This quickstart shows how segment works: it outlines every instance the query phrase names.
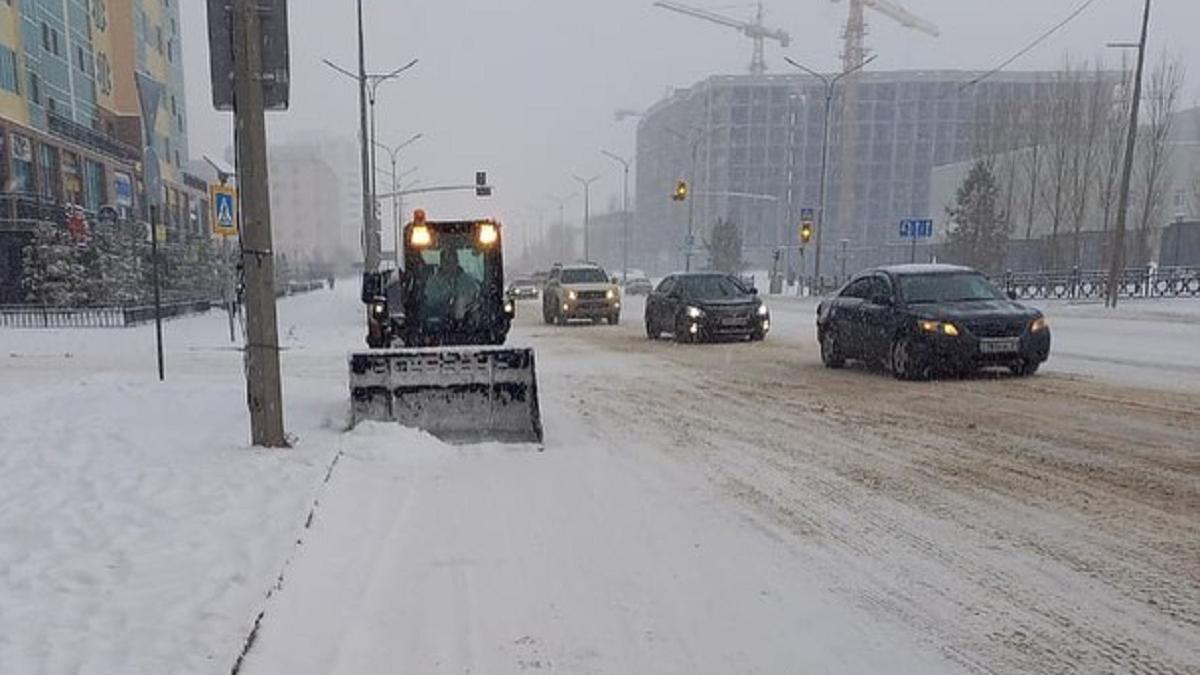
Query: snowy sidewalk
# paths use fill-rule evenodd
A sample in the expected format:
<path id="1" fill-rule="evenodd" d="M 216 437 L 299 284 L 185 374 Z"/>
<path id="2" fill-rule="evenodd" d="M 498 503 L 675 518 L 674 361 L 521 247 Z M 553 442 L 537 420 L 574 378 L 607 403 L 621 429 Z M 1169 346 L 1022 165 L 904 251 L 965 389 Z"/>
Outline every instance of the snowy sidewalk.
<path id="1" fill-rule="evenodd" d="M 528 448 L 488 446 L 452 448 L 413 431 L 367 424 L 352 433 L 313 524 L 278 593 L 272 598 L 243 672 L 253 675 L 400 673 L 734 673 L 955 673 L 955 669 L 851 608 L 815 583 L 788 547 L 723 508 L 711 485 L 652 448 L 605 448 L 566 428 L 570 441 L 541 453 Z"/>
<path id="2" fill-rule="evenodd" d="M 265 593 L 289 554 L 336 446 L 345 407 L 345 360 L 349 331 L 358 331 L 355 300 L 323 292 L 280 302 L 289 430 L 300 437 L 295 449 L 277 452 L 249 450 L 241 354 L 230 347 L 225 317 L 217 312 L 166 323 L 167 381 L 159 384 L 154 373 L 153 328 L 63 331 L 0 330 L 0 673 L 94 674 L 227 673 Z"/>

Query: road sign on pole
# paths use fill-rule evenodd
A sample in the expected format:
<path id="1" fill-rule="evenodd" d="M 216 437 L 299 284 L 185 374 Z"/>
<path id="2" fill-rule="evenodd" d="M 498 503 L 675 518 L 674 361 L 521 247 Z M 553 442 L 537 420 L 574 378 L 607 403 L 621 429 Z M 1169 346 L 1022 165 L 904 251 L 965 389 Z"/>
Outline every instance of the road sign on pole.
<path id="1" fill-rule="evenodd" d="M 915 263 L 916 257 L 916 244 L 918 239 L 927 239 L 933 237 L 933 221 L 930 219 L 903 219 L 900 223 L 900 236 L 911 240 L 910 259 L 910 263 Z"/>
<path id="2" fill-rule="evenodd" d="M 933 221 L 930 219 L 904 219 L 900 221 L 900 229 L 899 233 L 901 238 L 911 239 L 930 238 L 933 236 Z"/>
<path id="3" fill-rule="evenodd" d="M 238 232 L 237 203 L 237 193 L 235 188 L 227 185 L 211 185 L 210 190 L 211 219 L 213 233 L 223 237 L 236 236 Z"/>

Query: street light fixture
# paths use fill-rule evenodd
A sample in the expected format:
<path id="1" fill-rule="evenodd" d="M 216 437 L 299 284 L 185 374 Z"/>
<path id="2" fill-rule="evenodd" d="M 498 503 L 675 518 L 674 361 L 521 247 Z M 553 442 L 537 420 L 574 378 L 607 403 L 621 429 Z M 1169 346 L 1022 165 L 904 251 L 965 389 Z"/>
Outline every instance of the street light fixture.
<path id="1" fill-rule="evenodd" d="M 583 186 L 584 192 L 584 247 L 583 258 L 586 262 L 591 260 L 590 253 L 590 236 L 589 232 L 590 216 L 590 189 L 591 185 L 602 177 L 601 175 L 596 175 L 589 178 L 583 178 L 577 175 L 573 175 L 573 178 Z"/>
<path id="2" fill-rule="evenodd" d="M 358 82 L 360 87 L 360 98 L 365 97 L 364 106 L 369 105 L 370 116 L 369 131 L 366 127 L 364 118 L 361 130 L 364 168 L 368 175 L 364 177 L 365 202 L 369 207 L 367 211 L 367 220 L 370 226 L 370 233 L 367 239 L 367 258 L 366 265 L 369 271 L 375 271 L 378 267 L 379 243 L 380 243 L 379 224 L 374 214 L 377 191 L 374 167 L 377 166 L 375 148 L 376 115 L 375 110 L 378 87 L 383 83 L 393 79 L 418 64 L 420 59 L 414 59 L 405 65 L 390 72 L 381 74 L 367 74 L 363 65 L 363 52 L 360 2 L 359 11 L 360 73 L 356 74 L 324 58 L 323 63 L 335 71 Z"/>
<path id="3" fill-rule="evenodd" d="M 602 149 L 600 153 L 623 166 L 623 227 L 622 250 L 622 280 L 627 282 L 628 272 L 628 256 L 630 229 L 629 179 L 630 169 L 633 159 L 626 159 L 607 150 Z"/>
<path id="4" fill-rule="evenodd" d="M 813 277 L 820 283 L 821 250 L 822 234 L 826 224 L 826 211 L 828 156 L 832 100 L 837 82 L 845 77 L 861 70 L 876 59 L 878 55 L 872 55 L 861 63 L 832 77 L 817 72 L 785 56 L 784 60 L 789 64 L 821 80 L 825 85 L 825 100 L 824 123 L 819 195 L 818 217 L 815 236 L 814 270 Z"/>

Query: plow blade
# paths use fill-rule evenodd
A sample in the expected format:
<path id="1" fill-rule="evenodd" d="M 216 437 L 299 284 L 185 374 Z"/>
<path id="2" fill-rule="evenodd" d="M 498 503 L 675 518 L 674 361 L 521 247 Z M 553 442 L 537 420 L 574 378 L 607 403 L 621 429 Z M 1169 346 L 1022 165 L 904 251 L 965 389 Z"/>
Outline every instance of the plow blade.
<path id="1" fill-rule="evenodd" d="M 350 356 L 350 379 L 352 424 L 365 420 L 393 422 L 423 430 L 447 442 L 468 443 L 495 441 L 510 443 L 541 443 L 543 438 L 533 350 L 528 348 L 481 347 L 448 347 L 442 348 L 377 350 L 355 353 Z"/>

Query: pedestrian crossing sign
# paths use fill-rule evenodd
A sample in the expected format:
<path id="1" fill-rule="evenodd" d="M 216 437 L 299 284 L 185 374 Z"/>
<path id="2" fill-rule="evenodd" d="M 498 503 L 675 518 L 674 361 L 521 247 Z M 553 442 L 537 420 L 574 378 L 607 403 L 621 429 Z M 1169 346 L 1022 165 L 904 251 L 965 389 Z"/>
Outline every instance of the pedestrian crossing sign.
<path id="1" fill-rule="evenodd" d="M 211 221 L 214 234 L 221 236 L 234 236 L 238 235 L 237 197 L 236 188 L 222 185 L 214 185 L 210 187 L 211 203 Z"/>

